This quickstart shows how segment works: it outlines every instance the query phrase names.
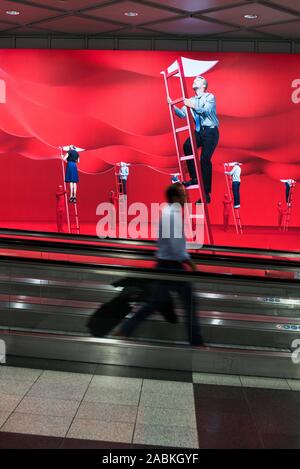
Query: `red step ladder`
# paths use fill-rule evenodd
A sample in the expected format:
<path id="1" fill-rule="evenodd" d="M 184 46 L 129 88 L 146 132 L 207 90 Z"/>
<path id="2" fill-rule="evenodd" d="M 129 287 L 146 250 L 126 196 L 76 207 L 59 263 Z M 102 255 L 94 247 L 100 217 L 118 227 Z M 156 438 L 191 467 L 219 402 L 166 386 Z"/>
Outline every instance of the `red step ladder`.
<path id="1" fill-rule="evenodd" d="M 284 215 L 282 227 L 282 231 L 285 232 L 287 232 L 289 227 L 291 216 L 292 208 L 293 204 L 294 194 L 296 186 L 296 183 L 293 183 L 290 188 L 289 198 L 288 200 L 287 207 L 287 211 Z"/>
<path id="2" fill-rule="evenodd" d="M 78 214 L 77 203 L 70 203 L 69 201 L 68 208 L 69 219 L 70 231 L 68 231 L 72 234 L 80 234 L 79 219 Z"/>
<path id="3" fill-rule="evenodd" d="M 230 177 L 230 176 L 225 174 L 225 176 L 227 187 L 228 193 L 230 194 L 232 211 L 233 215 L 233 219 L 235 224 L 236 233 L 239 234 L 243 234 L 243 231 L 240 216 L 240 212 L 238 208 L 234 208 L 234 199 Z M 225 171 L 229 171 L 229 165 L 224 163 L 224 167 Z"/>
<path id="4" fill-rule="evenodd" d="M 63 178 L 63 185 L 65 193 L 65 201 L 67 218 L 68 232 L 71 234 L 80 234 L 79 218 L 78 216 L 77 203 L 70 203 L 68 197 L 67 192 L 67 188 L 65 180 L 65 172 L 64 161 L 62 157 L 63 155 L 63 149 L 64 148 L 60 147 L 61 151 L 62 172 Z"/>
<path id="5" fill-rule="evenodd" d="M 181 56 L 177 60 L 178 68 L 170 73 L 167 68 L 163 73 L 167 97 L 170 98 L 169 83 L 168 84 L 169 79 L 175 76 L 179 76 L 182 97 L 172 100 L 169 106 L 173 135 L 174 138 L 181 180 L 185 180 L 185 174 L 186 172 L 183 167 L 183 162 L 189 160 L 194 160 L 198 184 L 187 187 L 187 191 L 190 192 L 196 191 L 197 193 L 196 200 L 200 199 L 204 204 L 204 226 L 206 237 L 206 243 L 212 245 L 214 244 L 209 214 L 208 206 L 204 198 L 205 193 L 202 176 L 198 159 L 198 152 L 194 130 L 194 120 L 189 107 L 186 116 L 187 125 L 180 127 L 176 127 L 175 117 L 173 107 L 178 104 L 183 102 L 185 98 L 188 98 L 188 93 L 185 75 Z M 192 150 L 192 154 L 187 156 L 184 155 L 180 146 L 179 134 L 187 131 L 191 141 Z M 193 225 L 193 221 L 197 216 L 197 215 L 189 214 Z"/>

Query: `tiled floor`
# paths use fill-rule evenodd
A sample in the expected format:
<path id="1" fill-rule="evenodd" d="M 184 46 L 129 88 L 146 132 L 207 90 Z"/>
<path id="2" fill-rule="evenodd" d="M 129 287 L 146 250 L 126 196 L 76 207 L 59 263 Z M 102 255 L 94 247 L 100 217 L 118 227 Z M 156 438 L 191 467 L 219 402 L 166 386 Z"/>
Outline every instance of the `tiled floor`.
<path id="1" fill-rule="evenodd" d="M 0 448 L 131 448 L 135 447 L 212 448 L 300 448 L 300 382 L 296 380 L 285 380 L 262 378 L 169 372 L 161 370 L 146 370 L 108 366 L 81 369 L 81 373 L 4 366 L 0 366 Z"/>

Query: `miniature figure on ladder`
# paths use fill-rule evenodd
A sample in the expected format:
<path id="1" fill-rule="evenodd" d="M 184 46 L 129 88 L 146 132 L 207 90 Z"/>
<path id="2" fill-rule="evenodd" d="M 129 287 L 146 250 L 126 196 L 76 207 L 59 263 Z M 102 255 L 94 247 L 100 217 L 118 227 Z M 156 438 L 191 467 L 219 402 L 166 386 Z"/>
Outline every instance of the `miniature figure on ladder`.
<path id="1" fill-rule="evenodd" d="M 240 208 L 241 204 L 240 197 L 241 173 L 241 163 L 237 162 L 231 163 L 225 163 L 224 166 L 226 180 L 227 188 L 228 193 L 232 193 L 233 197 L 231 197 L 231 201 L 233 217 L 237 234 L 243 234 L 243 231 L 241 223 L 240 214 Z M 233 182 L 230 185 L 230 176 Z"/>
<path id="2" fill-rule="evenodd" d="M 69 233 L 80 234 L 79 220 L 78 216 L 77 201 L 77 186 L 79 179 L 77 165 L 79 162 L 79 155 L 78 151 L 82 151 L 83 150 L 76 148 L 73 144 L 68 147 L 60 147 L 61 151 L 62 165 L 62 169 L 64 184 L 64 188 L 66 200 L 66 209 L 68 225 L 68 229 Z M 70 194 L 68 199 L 67 196 L 66 184 L 70 184 Z M 66 171 L 65 172 L 64 164 L 65 160 L 67 163 Z M 63 151 L 66 151 L 65 155 L 64 156 Z"/>
<path id="3" fill-rule="evenodd" d="M 286 210 L 282 211 L 283 216 L 282 218 L 281 231 L 286 232 L 287 232 L 290 224 L 291 215 L 293 206 L 294 194 L 296 186 L 296 180 L 292 179 L 281 179 L 280 181 L 285 184 Z"/>

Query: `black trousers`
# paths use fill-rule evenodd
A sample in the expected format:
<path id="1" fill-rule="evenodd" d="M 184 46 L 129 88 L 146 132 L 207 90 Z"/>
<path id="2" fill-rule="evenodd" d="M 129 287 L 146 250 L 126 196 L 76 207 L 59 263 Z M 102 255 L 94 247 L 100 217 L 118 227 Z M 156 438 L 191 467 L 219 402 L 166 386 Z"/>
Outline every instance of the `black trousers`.
<path id="1" fill-rule="evenodd" d="M 127 195 L 127 180 L 125 179 L 121 179 L 119 176 L 119 182 L 122 183 L 123 190 L 123 194 L 126 195 Z"/>
<path id="2" fill-rule="evenodd" d="M 121 328 L 121 332 L 126 336 L 130 336 L 135 328 L 148 317 L 157 310 L 170 292 L 174 292 L 178 294 L 185 308 L 188 339 L 191 345 L 199 345 L 202 341 L 199 322 L 198 323 L 196 304 L 196 298 L 193 293 L 193 288 L 191 283 L 183 281 L 173 281 L 161 280 L 153 283 L 151 293 L 145 304 L 129 319 L 125 321 Z M 160 260 L 156 268 L 159 271 L 164 270 L 181 273 L 185 270 L 180 262 L 168 261 L 164 261 Z"/>
<path id="3" fill-rule="evenodd" d="M 218 127 L 213 128 L 207 127 L 201 127 L 200 133 L 195 131 L 195 133 L 197 148 L 201 147 L 202 149 L 200 159 L 201 168 L 204 187 L 206 195 L 211 193 L 212 179 L 212 165 L 211 160 L 214 152 L 217 146 L 219 139 L 219 132 Z M 187 165 L 191 180 L 197 180 L 195 165 L 193 160 L 187 160 Z M 192 154 L 192 148 L 190 139 L 189 137 L 183 145 L 184 155 L 186 156 Z"/>
<path id="4" fill-rule="evenodd" d="M 234 197 L 234 205 L 240 205 L 240 182 L 234 181 L 236 182 L 232 182 L 232 189 Z"/>
<path id="5" fill-rule="evenodd" d="M 289 203 L 290 193 L 291 188 L 289 184 L 287 183 L 285 183 L 286 187 L 286 203 Z"/>

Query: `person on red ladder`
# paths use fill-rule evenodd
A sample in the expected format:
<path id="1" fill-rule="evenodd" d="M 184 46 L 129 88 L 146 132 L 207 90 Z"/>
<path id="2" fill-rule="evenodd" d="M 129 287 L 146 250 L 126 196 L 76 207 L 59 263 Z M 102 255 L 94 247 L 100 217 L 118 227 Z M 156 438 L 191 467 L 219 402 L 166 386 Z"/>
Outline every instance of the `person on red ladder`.
<path id="1" fill-rule="evenodd" d="M 60 233 L 64 232 L 64 221 L 66 218 L 66 207 L 65 198 L 66 192 L 63 187 L 64 186 L 60 185 L 57 187 L 56 198 L 56 207 L 57 227 L 57 231 Z"/>
<path id="2" fill-rule="evenodd" d="M 228 194 L 226 194 L 224 195 L 223 204 L 223 228 L 225 232 L 228 231 L 229 226 L 230 208 L 232 201 Z"/>
<path id="3" fill-rule="evenodd" d="M 77 165 L 79 162 L 79 155 L 74 145 L 70 145 L 69 150 L 63 157 L 64 160 L 67 161 L 67 165 L 65 177 L 65 182 L 70 184 L 70 194 L 69 203 L 77 203 L 77 184 L 79 181 Z"/>
<path id="4" fill-rule="evenodd" d="M 236 209 L 240 208 L 240 194 L 241 174 L 241 164 L 237 162 L 236 161 L 233 165 L 233 169 L 230 171 L 225 171 L 225 175 L 231 176 L 232 180 L 232 190 L 234 198 L 234 208 Z"/>
<path id="5" fill-rule="evenodd" d="M 219 140 L 219 121 L 217 117 L 216 104 L 215 96 L 211 93 L 207 92 L 208 84 L 207 80 L 201 76 L 197 76 L 193 83 L 193 89 L 196 95 L 189 99 L 184 99 L 184 107 L 180 109 L 174 105 L 174 110 L 176 115 L 181 118 L 186 118 L 187 108 L 190 108 L 195 122 L 195 133 L 197 148 L 202 148 L 200 161 L 205 194 L 206 203 L 211 203 L 212 175 L 212 165 L 211 160 Z M 193 160 L 187 160 L 187 165 L 190 177 L 190 180 L 183 183 L 186 187 L 198 184 L 195 166 Z M 192 155 L 192 145 L 189 137 L 185 142 L 183 146 L 184 156 Z M 168 103 L 172 102 L 168 97 Z"/>
<path id="6" fill-rule="evenodd" d="M 295 186 L 296 182 L 296 181 L 292 179 L 284 180 L 281 179 L 280 181 L 284 183 L 285 183 L 286 189 L 286 201 L 288 208 L 291 205 L 290 200 L 290 192 L 292 187 Z"/>
<path id="7" fill-rule="evenodd" d="M 121 162 L 120 165 L 119 176 L 119 180 L 122 184 L 123 191 L 123 195 L 127 195 L 127 181 L 129 174 L 129 164 L 125 163 L 126 162 Z"/>

